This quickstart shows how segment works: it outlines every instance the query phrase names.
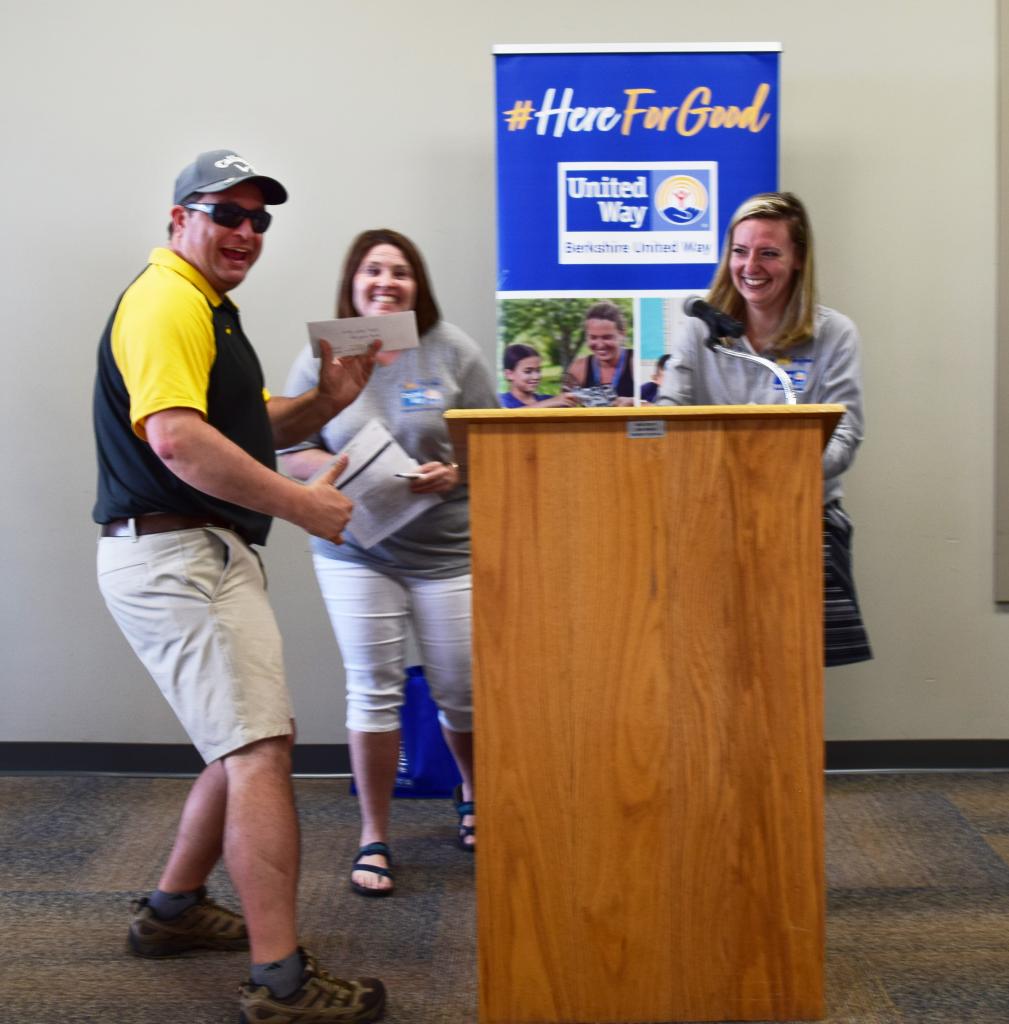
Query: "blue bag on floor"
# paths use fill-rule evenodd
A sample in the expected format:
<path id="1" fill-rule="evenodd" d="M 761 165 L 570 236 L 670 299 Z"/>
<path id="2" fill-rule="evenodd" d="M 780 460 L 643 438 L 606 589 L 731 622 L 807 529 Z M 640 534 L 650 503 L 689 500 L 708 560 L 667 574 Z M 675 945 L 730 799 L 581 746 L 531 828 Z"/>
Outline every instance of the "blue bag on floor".
<path id="1" fill-rule="evenodd" d="M 454 760 L 445 742 L 437 716 L 438 710 L 430 695 L 422 666 L 409 666 L 406 671 L 405 701 L 401 711 L 401 746 L 394 793 L 396 797 L 450 797 L 461 778 Z"/>
<path id="2" fill-rule="evenodd" d="M 401 745 L 393 796 L 411 798 L 431 798 L 450 797 L 461 778 L 454 760 L 445 742 L 437 716 L 438 710 L 430 695 L 422 666 L 411 666 L 406 669 L 405 700 L 400 712 L 401 724 Z M 352 785 L 351 792 L 356 793 L 356 787 Z"/>

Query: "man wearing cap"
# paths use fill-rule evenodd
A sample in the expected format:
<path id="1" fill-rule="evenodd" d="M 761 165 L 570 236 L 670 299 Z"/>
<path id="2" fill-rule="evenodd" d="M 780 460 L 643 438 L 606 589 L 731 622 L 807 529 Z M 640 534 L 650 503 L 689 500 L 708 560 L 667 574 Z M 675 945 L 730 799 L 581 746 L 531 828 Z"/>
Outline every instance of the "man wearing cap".
<path id="1" fill-rule="evenodd" d="M 264 543 L 274 515 L 339 544 L 352 506 L 332 485 L 344 466 L 338 462 L 311 484 L 301 485 L 275 472 L 274 450 L 303 440 L 353 401 L 371 374 L 374 354 L 336 361 L 324 342 L 318 386 L 295 398 L 272 398 L 265 390 L 261 368 L 227 293 L 242 282 L 258 257 L 271 216 L 265 207 L 286 202 L 286 189 L 231 150 L 202 153 L 176 180 L 168 247 L 153 249 L 148 265 L 120 297 L 99 345 L 93 409 L 98 459 L 99 584 L 109 609 L 207 763 L 185 802 L 175 843 L 155 892 L 135 904 L 127 946 L 139 956 L 171 956 L 194 949 L 251 950 L 252 979 L 240 989 L 243 1020 L 274 1024 L 298 1021 L 372 1021 L 382 1014 L 385 988 L 376 978 L 343 981 L 327 974 L 298 946 L 295 916 L 299 830 L 289 775 L 294 723 L 283 672 L 280 636 L 266 596 L 262 567 L 252 545 Z M 222 854 L 242 903 L 244 918 L 208 900 L 203 883 Z"/>

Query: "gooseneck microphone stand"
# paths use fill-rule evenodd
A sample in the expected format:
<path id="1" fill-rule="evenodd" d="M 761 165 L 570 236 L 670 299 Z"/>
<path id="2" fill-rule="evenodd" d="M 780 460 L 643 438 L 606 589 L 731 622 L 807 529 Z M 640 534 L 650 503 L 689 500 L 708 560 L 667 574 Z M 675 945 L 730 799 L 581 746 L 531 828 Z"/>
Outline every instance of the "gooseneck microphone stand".
<path id="1" fill-rule="evenodd" d="M 748 352 L 736 350 L 725 345 L 722 339 L 711 333 L 705 343 L 708 348 L 722 354 L 759 364 L 771 371 L 782 385 L 785 395 L 785 403 L 789 405 L 796 405 L 796 396 L 789 376 L 777 365 L 768 359 Z"/>

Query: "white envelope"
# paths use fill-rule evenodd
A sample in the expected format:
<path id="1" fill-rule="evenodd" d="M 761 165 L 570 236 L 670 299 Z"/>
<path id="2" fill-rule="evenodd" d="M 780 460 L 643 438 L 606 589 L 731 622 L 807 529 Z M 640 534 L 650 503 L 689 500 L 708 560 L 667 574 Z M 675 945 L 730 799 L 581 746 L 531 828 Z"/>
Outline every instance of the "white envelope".
<path id="1" fill-rule="evenodd" d="M 326 340 L 331 346 L 336 357 L 362 354 L 375 339 L 382 342 L 382 352 L 391 352 L 418 347 L 419 341 L 414 310 L 408 310 L 403 312 L 363 317 L 354 317 L 311 322 L 307 323 L 313 355 L 318 358 L 320 354 L 319 339 Z"/>

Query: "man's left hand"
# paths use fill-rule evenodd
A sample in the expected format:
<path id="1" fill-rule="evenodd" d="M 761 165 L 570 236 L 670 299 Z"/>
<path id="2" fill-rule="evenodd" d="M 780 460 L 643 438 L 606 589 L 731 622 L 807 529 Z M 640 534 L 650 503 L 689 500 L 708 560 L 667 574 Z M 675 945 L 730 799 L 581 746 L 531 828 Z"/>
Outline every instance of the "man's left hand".
<path id="1" fill-rule="evenodd" d="M 359 355 L 334 357 L 330 343 L 320 339 L 320 363 L 318 387 L 318 393 L 333 404 L 334 414 L 350 405 L 358 396 L 367 383 L 374 369 L 376 356 L 381 347 L 381 341 L 373 341 L 367 352 Z"/>

